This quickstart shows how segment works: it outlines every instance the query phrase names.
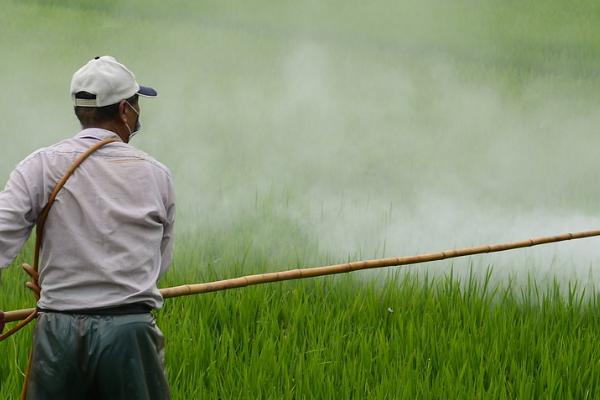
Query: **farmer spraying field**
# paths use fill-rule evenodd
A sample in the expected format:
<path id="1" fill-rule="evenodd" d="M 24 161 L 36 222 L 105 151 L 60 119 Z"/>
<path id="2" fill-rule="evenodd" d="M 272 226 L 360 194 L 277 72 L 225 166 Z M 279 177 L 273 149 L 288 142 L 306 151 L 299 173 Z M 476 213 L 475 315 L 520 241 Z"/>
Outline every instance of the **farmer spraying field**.
<path id="1" fill-rule="evenodd" d="M 37 224 L 36 246 L 33 266 L 23 266 L 33 280 L 27 284 L 38 299 L 37 308 L 0 313 L 0 335 L 5 322 L 24 321 L 0 337 L 5 339 L 26 323 L 39 316 L 34 338 L 30 369 L 23 393 L 28 398 L 93 398 L 92 393 L 100 398 L 169 398 L 169 391 L 163 367 L 162 336 L 148 311 L 161 307 L 163 298 L 218 291 L 258 284 L 350 272 L 367 269 L 420 263 L 521 248 L 600 235 L 600 231 L 596 230 L 410 256 L 359 261 L 314 268 L 306 268 L 158 289 L 156 283 L 166 270 L 171 260 L 174 204 L 170 173 L 163 165 L 127 144 L 140 127 L 138 95 L 156 96 L 155 90 L 138 86 L 132 73 L 111 57 L 98 57 L 74 74 L 71 90 L 77 116 L 83 128 L 75 137 L 34 153 L 22 162 L 11 175 L 5 190 L 0 195 L 0 260 L 4 266 L 11 263 L 25 242 L 33 226 Z"/>
<path id="2" fill-rule="evenodd" d="M 132 73 L 111 57 L 98 57 L 75 73 L 71 90 L 77 116 L 83 128 L 75 137 L 34 153 L 19 164 L 11 176 L 4 192 L 0 194 L 0 260 L 4 266 L 10 264 L 25 242 L 33 226 L 37 224 L 36 247 L 33 266 L 23 266 L 33 280 L 27 284 L 38 299 L 37 308 L 0 312 L 0 339 L 5 339 L 26 323 L 39 317 L 35 331 L 30 367 L 23 394 L 27 398 L 132 398 L 170 398 L 164 370 L 162 335 L 148 311 L 161 307 L 163 298 L 218 291 L 265 283 L 343 273 L 367 269 L 420 263 L 521 248 L 600 235 L 598 230 L 409 256 L 359 261 L 314 268 L 305 268 L 157 289 L 156 283 L 166 270 L 171 260 L 174 204 L 170 173 L 163 165 L 127 144 L 140 127 L 138 96 L 156 96 L 155 90 L 138 86 Z M 21 321 L 18 325 L 2 335 L 4 322 Z"/>
<path id="3" fill-rule="evenodd" d="M 600 251 L 597 240 L 582 240 L 584 231 L 600 228 L 597 180 L 600 113 L 600 9 L 591 2 L 574 2 L 565 13 L 564 2 L 381 1 L 377 2 L 180 2 L 132 1 L 9 1 L 3 3 L 0 78 L 3 90 L 1 192 L 17 164 L 33 151 L 72 137 L 80 130 L 66 89 L 74 72 L 95 55 L 111 54 L 134 71 L 138 82 L 157 88 L 161 98 L 140 101 L 143 131 L 128 142 L 168 166 L 176 187 L 177 217 L 172 265 L 157 283 L 165 304 L 153 315 L 164 336 L 165 368 L 171 399 L 479 399 L 600 398 L 600 314 L 599 309 Z M 37 322 L 35 293 L 23 285 L 29 276 L 19 266 L 28 263 L 35 278 L 34 233 L 8 268 L 1 269 L 0 304 L 6 323 L 0 339 L 0 399 L 18 399 L 22 390 Z M 42 296 L 50 290 L 46 252 L 56 239 L 50 231 L 66 198 L 102 155 L 123 143 L 102 146 L 73 170 L 48 213 L 39 260 Z M 103 239 L 93 242 L 107 267 L 106 242 L 121 229 L 102 229 Z M 63 279 L 66 289 L 80 282 L 86 269 L 73 267 Z M 68 236 L 53 255 L 81 247 Z M 56 184 L 74 164 L 67 163 L 51 177 Z M 128 163 L 114 162 L 123 179 L 130 178 Z M 104 204 L 95 203 L 91 213 L 106 215 Z M 136 254 L 135 242 L 124 240 L 119 244 Z M 83 231 L 89 225 L 79 218 L 71 228 Z M 135 116 L 127 109 L 129 129 L 134 130 Z M 7 335 L 29 318 L 31 322 L 12 336 Z M 408 269 L 382 266 L 416 262 Z M 114 128 L 129 132 L 119 120 Z"/>
<path id="4" fill-rule="evenodd" d="M 34 280 L 28 285 L 38 296 L 37 309 L 39 316 L 34 336 L 29 375 L 23 392 L 30 399 L 131 398 L 144 394 L 144 398 L 166 399 L 169 394 L 163 363 L 163 338 L 150 311 L 161 307 L 163 300 L 155 284 L 167 269 L 171 260 L 175 206 L 170 172 L 164 165 L 128 144 L 140 127 L 140 108 L 137 96 L 157 96 L 156 90 L 138 85 L 132 72 L 110 56 L 92 59 L 72 76 L 71 89 L 75 113 L 83 129 L 74 137 L 35 152 L 22 161 L 11 174 L 5 189 L 0 195 L 0 264 L 6 266 L 12 262 L 29 236 L 33 226 L 37 223 L 37 245 L 33 267 L 25 267 Z"/>
<path id="5" fill-rule="evenodd" d="M 22 397 L 35 399 L 58 398 L 127 398 L 135 397 L 163 399 L 170 397 L 164 368 L 163 337 L 149 312 L 162 306 L 163 298 L 218 291 L 258 284 L 350 272 L 367 269 L 413 264 L 486 253 L 490 253 L 600 235 L 600 231 L 589 231 L 403 257 L 395 257 L 245 276 L 213 282 L 189 284 L 157 290 L 157 282 L 167 269 L 171 260 L 174 217 L 174 197 L 169 170 L 151 157 L 129 145 L 131 139 L 140 129 L 138 96 L 156 96 L 156 91 L 138 85 L 133 74 L 113 58 L 106 56 L 93 59 L 74 74 L 71 89 L 76 115 L 84 129 L 74 137 L 35 152 L 18 165 L 0 196 L 0 262 L 5 266 L 12 262 L 37 223 L 36 245 L 33 266 L 23 265 L 32 280 L 27 285 L 38 298 L 37 308 L 0 313 L 0 335 L 5 322 L 24 321 L 0 337 L 4 339 L 38 316 L 29 368 Z"/>

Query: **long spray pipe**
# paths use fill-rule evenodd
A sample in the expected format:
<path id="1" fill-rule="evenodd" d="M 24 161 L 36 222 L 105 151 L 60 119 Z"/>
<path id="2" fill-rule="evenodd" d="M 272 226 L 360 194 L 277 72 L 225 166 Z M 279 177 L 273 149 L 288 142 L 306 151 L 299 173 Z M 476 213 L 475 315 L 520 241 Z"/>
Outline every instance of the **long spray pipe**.
<path id="1" fill-rule="evenodd" d="M 185 285 L 160 289 L 161 294 L 165 298 L 220 291 L 260 284 L 328 275 L 352 272 L 360 270 L 415 264 L 486 253 L 492 253 L 570 240 L 600 236 L 600 229 L 582 232 L 535 238 L 522 241 L 450 250 L 413 256 L 388 258 L 352 262 L 327 266 L 287 270 L 285 271 L 251 275 L 211 282 Z M 5 321 L 10 322 L 23 320 L 32 314 L 35 309 L 23 309 L 5 312 Z"/>

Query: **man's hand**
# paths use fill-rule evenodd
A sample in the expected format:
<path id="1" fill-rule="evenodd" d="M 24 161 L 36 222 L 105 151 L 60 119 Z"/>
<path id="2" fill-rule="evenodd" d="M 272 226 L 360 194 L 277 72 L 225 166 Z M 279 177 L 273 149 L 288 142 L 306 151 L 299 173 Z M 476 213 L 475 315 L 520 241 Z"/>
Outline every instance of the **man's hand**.
<path id="1" fill-rule="evenodd" d="M 39 275 L 31 266 L 25 263 L 21 265 L 23 266 L 22 267 L 25 271 L 32 279 L 32 281 L 28 282 L 25 284 L 29 289 L 33 291 L 37 301 L 40 297 L 41 290 L 38 283 Z"/>

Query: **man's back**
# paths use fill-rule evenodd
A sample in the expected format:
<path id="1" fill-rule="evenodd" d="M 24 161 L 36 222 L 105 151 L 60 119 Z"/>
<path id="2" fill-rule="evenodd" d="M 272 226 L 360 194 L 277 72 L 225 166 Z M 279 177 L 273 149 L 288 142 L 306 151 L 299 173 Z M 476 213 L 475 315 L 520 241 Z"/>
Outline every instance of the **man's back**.
<path id="1" fill-rule="evenodd" d="M 121 141 L 106 145 L 83 162 L 59 193 L 46 222 L 40 265 L 40 281 L 42 293 L 38 306 L 43 309 L 64 310 L 92 309 L 119 306 L 132 303 L 143 303 L 153 308 L 160 308 L 162 300 L 155 283 L 166 269 L 171 259 L 174 200 L 170 174 L 167 168 L 144 153 Z M 76 136 L 34 153 L 23 161 L 16 169 L 3 196 L 12 196 L 10 201 L 25 207 L 28 202 L 31 208 L 25 219 L 11 218 L 10 211 L 0 209 L 0 224 L 4 230 L 20 230 L 17 240 L 5 244 L 0 237 L 0 254 L 12 258 L 1 260 L 3 264 L 11 261 L 28 234 L 32 223 L 46 203 L 52 189 L 78 155 L 99 140 L 116 135 L 103 129 L 85 129 Z"/>

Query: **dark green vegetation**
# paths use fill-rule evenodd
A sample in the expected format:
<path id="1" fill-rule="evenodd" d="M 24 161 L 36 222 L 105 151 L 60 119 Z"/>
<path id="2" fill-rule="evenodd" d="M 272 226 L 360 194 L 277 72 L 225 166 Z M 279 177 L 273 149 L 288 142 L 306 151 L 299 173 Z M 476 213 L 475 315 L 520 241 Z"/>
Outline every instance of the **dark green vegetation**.
<path id="1" fill-rule="evenodd" d="M 467 281 L 462 286 L 451 277 L 437 281 L 390 274 L 383 287 L 347 278 L 275 285 L 170 302 L 161 317 L 163 326 L 177 333 L 177 340 L 189 345 L 172 346 L 169 357 L 176 393 L 182 398 L 198 398 L 204 395 L 231 398 L 456 398 L 594 398 L 599 395 L 600 361 L 598 352 L 600 320 L 595 297 L 591 303 L 582 301 L 580 292 L 573 289 L 563 298 L 556 287 L 542 295 L 533 285 L 522 292 L 488 287 L 485 282 Z"/>
<path id="2" fill-rule="evenodd" d="M 556 398 L 591 399 L 600 396 L 600 322 L 598 297 L 590 296 L 584 301 L 582 291 L 572 287 L 563 295 L 555 285 L 544 292 L 533 283 L 521 289 L 490 287 L 488 279 L 468 279 L 461 283 L 451 276 L 441 279 L 421 278 L 408 274 L 388 274 L 382 287 L 372 280 L 366 283 L 348 276 L 271 285 L 185 298 L 169 300 L 157 319 L 167 339 L 167 360 L 169 376 L 175 399 L 204 398 L 457 398 Z M 25 367 L 29 333 L 25 332 L 3 344 L 3 361 L 0 365 L 0 397 L 13 399 L 20 385 L 19 369 Z M 22 279 L 14 269 L 4 278 L 3 289 Z M 172 274 L 167 284 L 190 280 L 192 275 Z"/>
<path id="3" fill-rule="evenodd" d="M 175 178 L 179 209 L 175 263 L 160 286 L 216 280 L 246 274 L 386 255 L 404 255 L 599 227 L 597 174 L 600 143 L 600 4 L 596 1 L 475 1 L 471 0 L 291 1 L 20 1 L 0 0 L 0 111 L 0 133 L 6 145 L 0 150 L 0 177 L 6 177 L 16 163 L 35 149 L 76 133 L 78 129 L 68 96 L 68 84 L 74 69 L 95 55 L 112 54 L 132 68 L 141 82 L 158 88 L 159 99 L 141 102 L 143 130 L 133 143 L 170 166 Z M 167 339 L 167 361 L 174 398 L 598 398 L 600 324 L 595 272 L 600 261 L 596 239 L 538 249 L 410 268 L 424 273 L 360 273 L 350 276 L 283 283 L 168 301 L 157 317 Z M 28 330 L 0 345 L 0 399 L 17 397 L 32 333 Z M 1 275 L 0 309 L 30 307 L 32 299 L 22 286 L 25 275 L 13 266 Z"/>

